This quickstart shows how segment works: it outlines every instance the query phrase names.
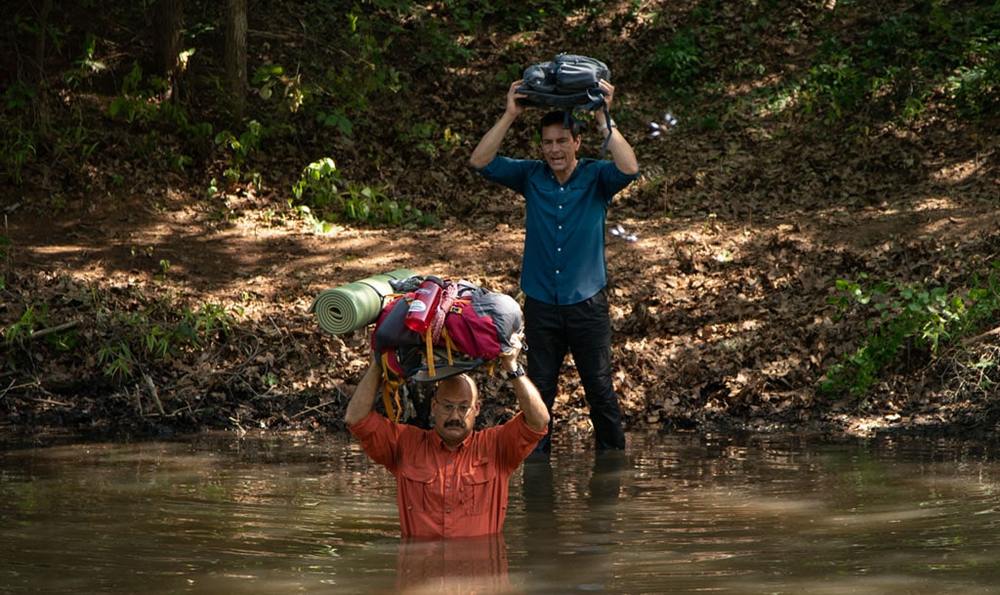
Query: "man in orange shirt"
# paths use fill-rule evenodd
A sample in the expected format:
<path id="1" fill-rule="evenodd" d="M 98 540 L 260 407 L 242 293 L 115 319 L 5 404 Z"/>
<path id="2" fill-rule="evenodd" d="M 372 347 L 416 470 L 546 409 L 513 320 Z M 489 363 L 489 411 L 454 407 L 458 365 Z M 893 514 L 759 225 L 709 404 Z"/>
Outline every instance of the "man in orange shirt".
<path id="1" fill-rule="evenodd" d="M 509 477 L 547 432 L 549 414 L 537 390 L 517 362 L 518 349 L 502 357 L 502 367 L 511 381 L 521 412 L 506 423 L 477 432 L 473 429 L 479 409 L 478 390 L 473 380 L 463 373 L 439 382 L 431 403 L 434 425 L 432 431 L 393 422 L 373 410 L 381 378 L 381 367 L 376 357 L 368 369 L 347 406 L 345 421 L 370 458 L 387 468 L 397 479 L 397 500 L 403 538 L 440 538 L 480 536 L 502 532 L 507 506 Z"/>

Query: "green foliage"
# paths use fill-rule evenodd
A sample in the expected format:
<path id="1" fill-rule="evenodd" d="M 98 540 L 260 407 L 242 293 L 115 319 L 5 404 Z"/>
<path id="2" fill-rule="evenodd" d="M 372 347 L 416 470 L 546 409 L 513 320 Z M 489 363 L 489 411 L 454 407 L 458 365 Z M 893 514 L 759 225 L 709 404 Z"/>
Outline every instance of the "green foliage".
<path id="1" fill-rule="evenodd" d="M 981 37 L 972 40 L 967 56 L 966 63 L 956 68 L 946 81 L 946 91 L 950 100 L 954 103 L 961 115 L 974 118 L 996 113 L 1000 106 L 1000 33 L 992 39 Z"/>
<path id="2" fill-rule="evenodd" d="M 142 68 L 136 62 L 129 73 L 124 77 L 120 91 L 120 95 L 115 98 L 108 107 L 108 114 L 112 119 L 121 118 L 130 124 L 137 121 L 144 122 L 154 120 L 159 104 L 153 100 L 156 94 L 161 93 L 166 89 L 161 86 L 158 90 L 143 85 L 143 77 Z"/>
<path id="3" fill-rule="evenodd" d="M 341 20 L 337 20 L 328 32 L 331 38 L 341 40 L 336 45 L 343 56 L 325 66 L 321 74 L 306 86 L 296 77 L 286 84 L 286 93 L 290 88 L 292 95 L 300 98 L 300 103 L 316 100 L 312 110 L 318 123 L 338 130 L 342 135 L 351 136 L 357 119 L 364 117 L 376 102 L 385 96 L 397 93 L 402 88 L 401 73 L 392 65 L 389 48 L 395 36 L 394 28 L 384 15 L 363 13 L 362 7 L 356 6 Z M 281 78 L 272 72 L 271 77 Z"/>
<path id="4" fill-rule="evenodd" d="M 0 291 L 4 291 L 6 288 L 6 276 L 10 267 L 10 248 L 12 244 L 8 236 L 4 234 L 0 234 Z"/>
<path id="5" fill-rule="evenodd" d="M 259 148 L 264 137 L 264 130 L 260 123 L 252 119 L 248 124 L 246 130 L 238 136 L 225 129 L 216 135 L 214 141 L 216 145 L 224 150 L 229 156 L 228 165 L 223 174 L 231 183 L 235 183 L 243 178 L 243 169 L 251 155 Z"/>
<path id="6" fill-rule="evenodd" d="M 431 158 L 436 158 L 443 152 L 447 153 L 458 147 L 461 142 L 461 137 L 453 132 L 449 126 L 442 131 L 437 123 L 432 121 L 415 121 L 401 133 L 400 140 L 415 146 L 417 150 Z"/>
<path id="7" fill-rule="evenodd" d="M 37 95 L 36 90 L 32 86 L 20 81 L 15 81 L 3 91 L 4 110 L 14 112 L 23 110 L 30 108 Z"/>
<path id="8" fill-rule="evenodd" d="M 76 88 L 96 74 L 103 72 L 107 70 L 107 66 L 103 61 L 96 59 L 97 43 L 97 38 L 91 33 L 87 33 L 84 39 L 84 43 L 81 57 L 76 60 L 73 68 L 64 73 L 63 78 L 70 88 Z"/>
<path id="9" fill-rule="evenodd" d="M 799 101 L 804 111 L 821 115 L 827 123 L 843 120 L 856 113 L 890 119 L 911 120 L 920 116 L 940 89 L 944 89 L 944 98 L 964 117 L 978 117 L 992 112 L 1000 103 L 1000 5 L 987 6 L 983 4 L 946 10 L 940 2 L 923 3 L 922 10 L 888 15 L 863 35 L 860 42 L 853 39 L 849 42 L 831 36 L 820 48 L 800 85 Z"/>
<path id="10" fill-rule="evenodd" d="M 0 165 L 0 170 L 4 171 L 11 181 L 18 185 L 22 184 L 24 168 L 35 160 L 38 152 L 35 131 L 23 125 L 23 118 L 18 117 L 9 119 L 0 115 Z"/>
<path id="11" fill-rule="evenodd" d="M 258 68 L 253 77 L 251 83 L 258 87 L 258 95 L 266 101 L 273 97 L 275 90 L 281 89 L 282 95 L 282 102 L 289 112 L 294 113 L 298 111 L 306 100 L 308 91 L 302 84 L 301 73 L 291 76 L 286 74 L 283 66 L 275 64 L 267 64 Z"/>
<path id="12" fill-rule="evenodd" d="M 320 233 L 327 233 L 333 229 L 332 223 L 338 221 L 395 226 L 407 225 L 426 226 L 436 224 L 435 218 L 408 204 L 402 204 L 386 195 L 383 189 L 343 181 L 332 158 L 323 158 L 306 166 L 300 178 L 292 187 L 293 204 L 301 215 Z"/>
<path id="13" fill-rule="evenodd" d="M 119 340 L 103 346 L 99 349 L 97 357 L 99 363 L 102 367 L 105 375 L 111 379 L 120 382 L 132 378 L 134 370 L 136 367 L 136 361 L 127 342 Z"/>
<path id="14" fill-rule="evenodd" d="M 949 293 L 946 288 L 880 283 L 867 288 L 860 283 L 867 280 L 864 275 L 856 282 L 838 279 L 836 286 L 839 294 L 830 300 L 842 314 L 859 307 L 868 320 L 869 334 L 858 349 L 827 370 L 819 386 L 820 393 L 831 395 L 845 395 L 861 398 L 890 366 L 898 362 L 903 353 L 916 349 L 935 358 L 942 345 L 976 330 L 985 321 L 992 319 L 1000 309 L 1000 265 L 996 265 L 987 279 L 974 278 L 969 291 Z"/>
<path id="15" fill-rule="evenodd" d="M 34 331 L 43 327 L 47 314 L 47 310 L 44 306 L 39 310 L 33 305 L 28 305 L 17 321 L 6 328 L 3 333 L 4 341 L 7 345 L 17 344 L 22 345 L 29 339 Z"/>
<path id="16" fill-rule="evenodd" d="M 702 52 L 698 45 L 697 39 L 691 30 L 686 29 L 677 33 L 667 42 L 659 45 L 655 48 L 651 56 L 650 67 L 654 74 L 666 81 L 666 85 L 677 90 L 687 90 L 691 88 L 702 71 L 703 61 Z"/>
<path id="17" fill-rule="evenodd" d="M 167 82 L 158 77 L 144 77 L 141 67 L 135 63 L 132 68 L 124 78 L 118 95 L 113 99 L 108 108 L 108 115 L 112 118 L 131 124 L 147 126 L 158 126 L 172 133 L 179 133 L 186 141 L 195 143 L 211 138 L 213 127 L 209 122 L 192 122 L 185 107 L 179 103 L 162 100 L 167 90 Z"/>
<path id="18" fill-rule="evenodd" d="M 854 62 L 854 58 L 847 52 L 839 49 L 824 57 L 823 61 L 811 67 L 808 73 L 806 84 L 802 87 L 800 97 L 804 110 L 808 113 L 821 112 L 826 122 L 833 122 L 842 118 L 845 114 L 854 112 L 867 97 L 868 83 L 867 78 Z"/>
<path id="19" fill-rule="evenodd" d="M 292 192 L 296 200 L 313 208 L 320 212 L 337 207 L 340 195 L 340 188 L 342 181 L 333 159 L 327 157 L 311 163 L 305 167 L 299 180 L 293 185 Z"/>
<path id="20" fill-rule="evenodd" d="M 106 322 L 111 331 L 98 350 L 97 358 L 106 377 L 120 382 L 132 379 L 143 366 L 171 360 L 185 352 L 203 348 L 218 337 L 227 335 L 232 330 L 238 311 L 229 312 L 221 305 L 207 303 L 194 310 L 183 308 L 178 311 L 169 304 L 155 304 L 135 312 L 112 312 Z"/>

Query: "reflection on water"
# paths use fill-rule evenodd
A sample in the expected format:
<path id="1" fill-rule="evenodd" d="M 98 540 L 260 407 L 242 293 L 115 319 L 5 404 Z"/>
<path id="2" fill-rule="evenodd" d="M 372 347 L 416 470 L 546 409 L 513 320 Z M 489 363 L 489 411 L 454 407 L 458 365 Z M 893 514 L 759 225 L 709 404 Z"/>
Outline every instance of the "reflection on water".
<path id="1" fill-rule="evenodd" d="M 396 574 L 396 588 L 402 592 L 435 594 L 446 593 L 502 593 L 510 590 L 506 544 L 502 534 L 483 537 L 428 541 L 404 541 L 399 544 Z"/>
<path id="2" fill-rule="evenodd" d="M 370 462 L 346 436 L 248 439 L 208 435 L 186 441 L 136 444 L 94 444 L 0 451 L 0 593 L 366 593 L 371 592 L 446 593 L 660 592 L 785 593 L 993 593 L 1000 579 L 1000 497 L 995 449 L 984 444 L 907 439 L 833 444 L 800 437 L 730 438 L 631 435 L 629 453 L 597 456 L 588 451 L 556 451 L 550 459 L 530 459 L 513 478 L 505 535 L 489 539 L 446 542 L 399 542 L 393 476 Z"/>

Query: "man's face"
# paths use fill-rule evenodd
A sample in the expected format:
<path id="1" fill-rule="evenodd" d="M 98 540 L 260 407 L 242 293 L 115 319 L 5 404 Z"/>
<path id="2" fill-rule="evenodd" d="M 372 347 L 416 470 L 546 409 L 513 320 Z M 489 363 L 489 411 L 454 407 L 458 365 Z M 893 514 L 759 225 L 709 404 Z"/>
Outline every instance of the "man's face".
<path id="1" fill-rule="evenodd" d="M 434 419 L 434 428 L 448 446 L 457 446 L 467 437 L 474 427 L 475 419 L 478 412 L 478 404 L 471 380 L 463 376 L 456 376 L 440 383 L 432 401 L 432 412 Z"/>
<path id="2" fill-rule="evenodd" d="M 554 173 L 571 173 L 576 165 L 576 156 L 581 144 L 581 138 L 574 139 L 570 130 L 559 124 L 552 124 L 542 128 L 541 135 L 542 152 L 545 160 Z"/>

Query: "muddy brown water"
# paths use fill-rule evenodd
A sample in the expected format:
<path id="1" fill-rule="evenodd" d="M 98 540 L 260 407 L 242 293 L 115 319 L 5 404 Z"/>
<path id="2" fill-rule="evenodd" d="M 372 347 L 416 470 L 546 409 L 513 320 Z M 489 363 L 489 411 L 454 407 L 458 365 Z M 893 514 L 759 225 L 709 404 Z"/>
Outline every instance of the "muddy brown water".
<path id="1" fill-rule="evenodd" d="M 895 439 L 836 443 L 802 436 L 743 437 L 631 434 L 626 456 L 595 457 L 593 452 L 563 448 L 548 461 L 529 461 L 513 478 L 505 533 L 496 538 L 403 544 L 398 537 L 393 477 L 368 461 L 347 436 L 244 438 L 214 434 L 167 442 L 81 444 L 0 450 L 0 593 L 369 593 L 373 592 L 656 593 L 968 593 L 1000 591 L 1000 466 L 993 445 L 945 440 Z"/>

